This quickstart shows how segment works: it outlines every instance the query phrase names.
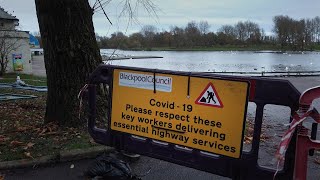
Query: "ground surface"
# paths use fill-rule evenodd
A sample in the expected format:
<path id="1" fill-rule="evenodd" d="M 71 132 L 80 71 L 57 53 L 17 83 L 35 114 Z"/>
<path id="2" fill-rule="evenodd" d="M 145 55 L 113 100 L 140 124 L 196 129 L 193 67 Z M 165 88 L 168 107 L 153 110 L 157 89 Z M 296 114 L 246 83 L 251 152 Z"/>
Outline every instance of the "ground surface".
<path id="1" fill-rule="evenodd" d="M 286 107 L 271 105 L 267 105 L 265 108 L 263 129 L 264 128 L 263 134 L 264 138 L 260 146 L 259 159 L 259 165 L 275 168 L 275 164 L 274 153 L 282 135 L 286 129 L 285 124 L 289 121 L 290 110 Z M 151 172 L 142 179 L 179 179 L 183 180 L 196 179 L 227 179 L 225 178 L 200 171 L 188 168 L 152 158 L 142 156 L 137 162 L 131 164 L 132 169 L 138 174 L 144 174 L 151 168 Z M 32 169 L 21 169 L 3 172 L 6 174 L 6 179 L 85 179 L 81 176 L 82 173 L 93 160 L 89 159 L 90 160 L 84 160 L 53 165 L 48 167 Z M 308 88 L 315 86 L 320 85 L 320 77 L 293 77 L 291 78 L 281 78 L 289 80 L 301 93 Z M 317 163 L 320 156 L 317 152 L 314 157 L 309 157 L 308 170 L 308 179 L 315 180 L 320 178 L 320 165 Z M 41 61 L 41 55 L 40 57 L 33 60 L 35 73 L 38 72 L 38 75 L 44 75 L 43 72 L 44 65 Z M 248 110 L 248 117 L 253 117 L 255 113 L 255 105 L 250 103 Z M 245 146 L 245 150 L 250 150 L 250 141 Z M 75 168 L 70 168 L 72 164 Z"/>

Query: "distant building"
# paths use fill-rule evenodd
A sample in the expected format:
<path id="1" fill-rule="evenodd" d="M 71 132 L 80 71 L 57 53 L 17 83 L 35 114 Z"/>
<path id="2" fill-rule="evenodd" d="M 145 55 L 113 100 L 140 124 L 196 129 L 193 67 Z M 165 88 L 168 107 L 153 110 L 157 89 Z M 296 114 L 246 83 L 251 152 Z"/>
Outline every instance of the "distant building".
<path id="1" fill-rule="evenodd" d="M 30 45 L 30 48 L 40 48 L 40 45 L 38 40 L 34 35 L 30 34 L 29 34 L 30 42 L 29 41 Z"/>
<path id="2" fill-rule="evenodd" d="M 4 46 L 0 47 L 0 52 L 4 53 L 6 57 L 5 57 L 8 61 L 6 72 L 16 72 L 28 74 L 32 74 L 31 54 L 30 47 L 30 37 L 28 31 L 22 31 L 15 29 L 19 24 L 19 19 L 13 16 L 0 7 L 0 40 Z M 6 50 L 10 50 L 7 53 Z"/>

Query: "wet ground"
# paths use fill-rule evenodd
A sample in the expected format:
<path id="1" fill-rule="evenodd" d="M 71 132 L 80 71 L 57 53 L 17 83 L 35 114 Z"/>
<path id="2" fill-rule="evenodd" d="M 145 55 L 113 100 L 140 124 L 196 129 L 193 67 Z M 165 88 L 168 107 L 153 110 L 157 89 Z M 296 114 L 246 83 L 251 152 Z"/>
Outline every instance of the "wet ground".
<path id="1" fill-rule="evenodd" d="M 32 70 L 34 75 L 39 76 L 44 76 L 42 77 L 46 76 L 46 73 L 44 61 L 44 56 L 42 55 L 33 55 L 32 58 Z"/>
<path id="2" fill-rule="evenodd" d="M 261 143 L 260 147 L 258 164 L 262 166 L 270 167 L 271 168 L 275 168 L 275 161 L 274 156 L 277 147 L 283 134 L 284 134 L 287 129 L 287 124 L 289 120 L 290 114 L 290 108 L 282 106 L 272 105 L 266 105 L 264 109 L 264 114 L 263 123 L 266 128 L 265 131 L 266 135 L 269 137 L 266 141 Z M 290 77 L 278 78 L 283 79 L 290 81 L 295 87 L 298 90 L 302 93 L 307 89 L 316 86 L 320 85 L 320 78 L 317 76 L 312 76 L 308 77 Z M 308 167 L 308 179 L 316 180 L 320 178 L 320 165 L 314 161 L 320 157 L 320 155 L 318 152 L 315 152 L 314 156 L 309 156 Z M 312 120 L 309 119 L 304 125 L 311 129 L 311 124 Z M 315 108 L 319 109 L 320 105 L 317 99 L 313 104 Z M 319 137 L 320 134 L 318 129 L 317 136 Z M 251 109 L 249 105 L 249 112 L 253 110 Z"/>

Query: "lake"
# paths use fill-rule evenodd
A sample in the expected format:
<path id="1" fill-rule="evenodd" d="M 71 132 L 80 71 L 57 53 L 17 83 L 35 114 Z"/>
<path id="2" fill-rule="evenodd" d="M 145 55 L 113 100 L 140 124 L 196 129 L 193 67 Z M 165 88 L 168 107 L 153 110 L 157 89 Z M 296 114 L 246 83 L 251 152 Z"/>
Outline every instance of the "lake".
<path id="1" fill-rule="evenodd" d="M 144 56 L 161 56 L 164 58 L 146 59 L 113 60 L 106 63 L 116 65 L 157 69 L 198 72 L 260 72 L 264 71 L 269 72 L 313 71 L 320 71 L 320 52 L 287 53 L 254 52 L 248 51 L 174 51 L 132 51 L 116 50 L 115 54 L 121 55 Z M 111 49 L 102 49 L 100 53 L 110 55 L 114 51 Z"/>

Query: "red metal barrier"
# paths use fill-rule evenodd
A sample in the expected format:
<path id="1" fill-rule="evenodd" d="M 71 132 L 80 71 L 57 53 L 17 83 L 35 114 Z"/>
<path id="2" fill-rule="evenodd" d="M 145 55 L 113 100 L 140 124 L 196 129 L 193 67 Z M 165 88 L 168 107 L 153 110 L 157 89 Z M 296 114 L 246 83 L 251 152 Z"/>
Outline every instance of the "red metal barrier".
<path id="1" fill-rule="evenodd" d="M 295 166 L 294 175 L 294 179 L 297 180 L 304 180 L 306 179 L 307 171 L 307 167 L 308 155 L 309 149 L 320 149 L 320 141 L 315 140 L 311 140 L 307 135 L 298 134 L 296 150 Z"/>
<path id="2" fill-rule="evenodd" d="M 304 128 L 302 124 L 303 123 L 301 123 L 298 128 L 296 147 L 295 159 L 294 180 L 305 180 L 307 176 L 307 169 L 308 153 L 310 149 L 320 149 L 320 141 L 316 140 L 311 140 L 309 136 L 308 135 L 308 129 Z M 312 88 L 305 91 L 301 96 L 299 100 L 300 107 L 298 112 L 299 114 L 303 114 L 310 113 L 310 115 L 309 116 L 313 118 L 317 123 L 320 123 L 320 118 L 319 113 L 314 109 L 309 108 L 311 107 L 312 103 L 315 99 L 320 98 L 320 86 L 316 87 Z"/>
<path id="3" fill-rule="evenodd" d="M 310 107 L 314 99 L 320 98 L 320 86 L 318 86 L 308 89 L 304 92 L 302 94 L 299 100 L 300 105 L 306 106 Z"/>

